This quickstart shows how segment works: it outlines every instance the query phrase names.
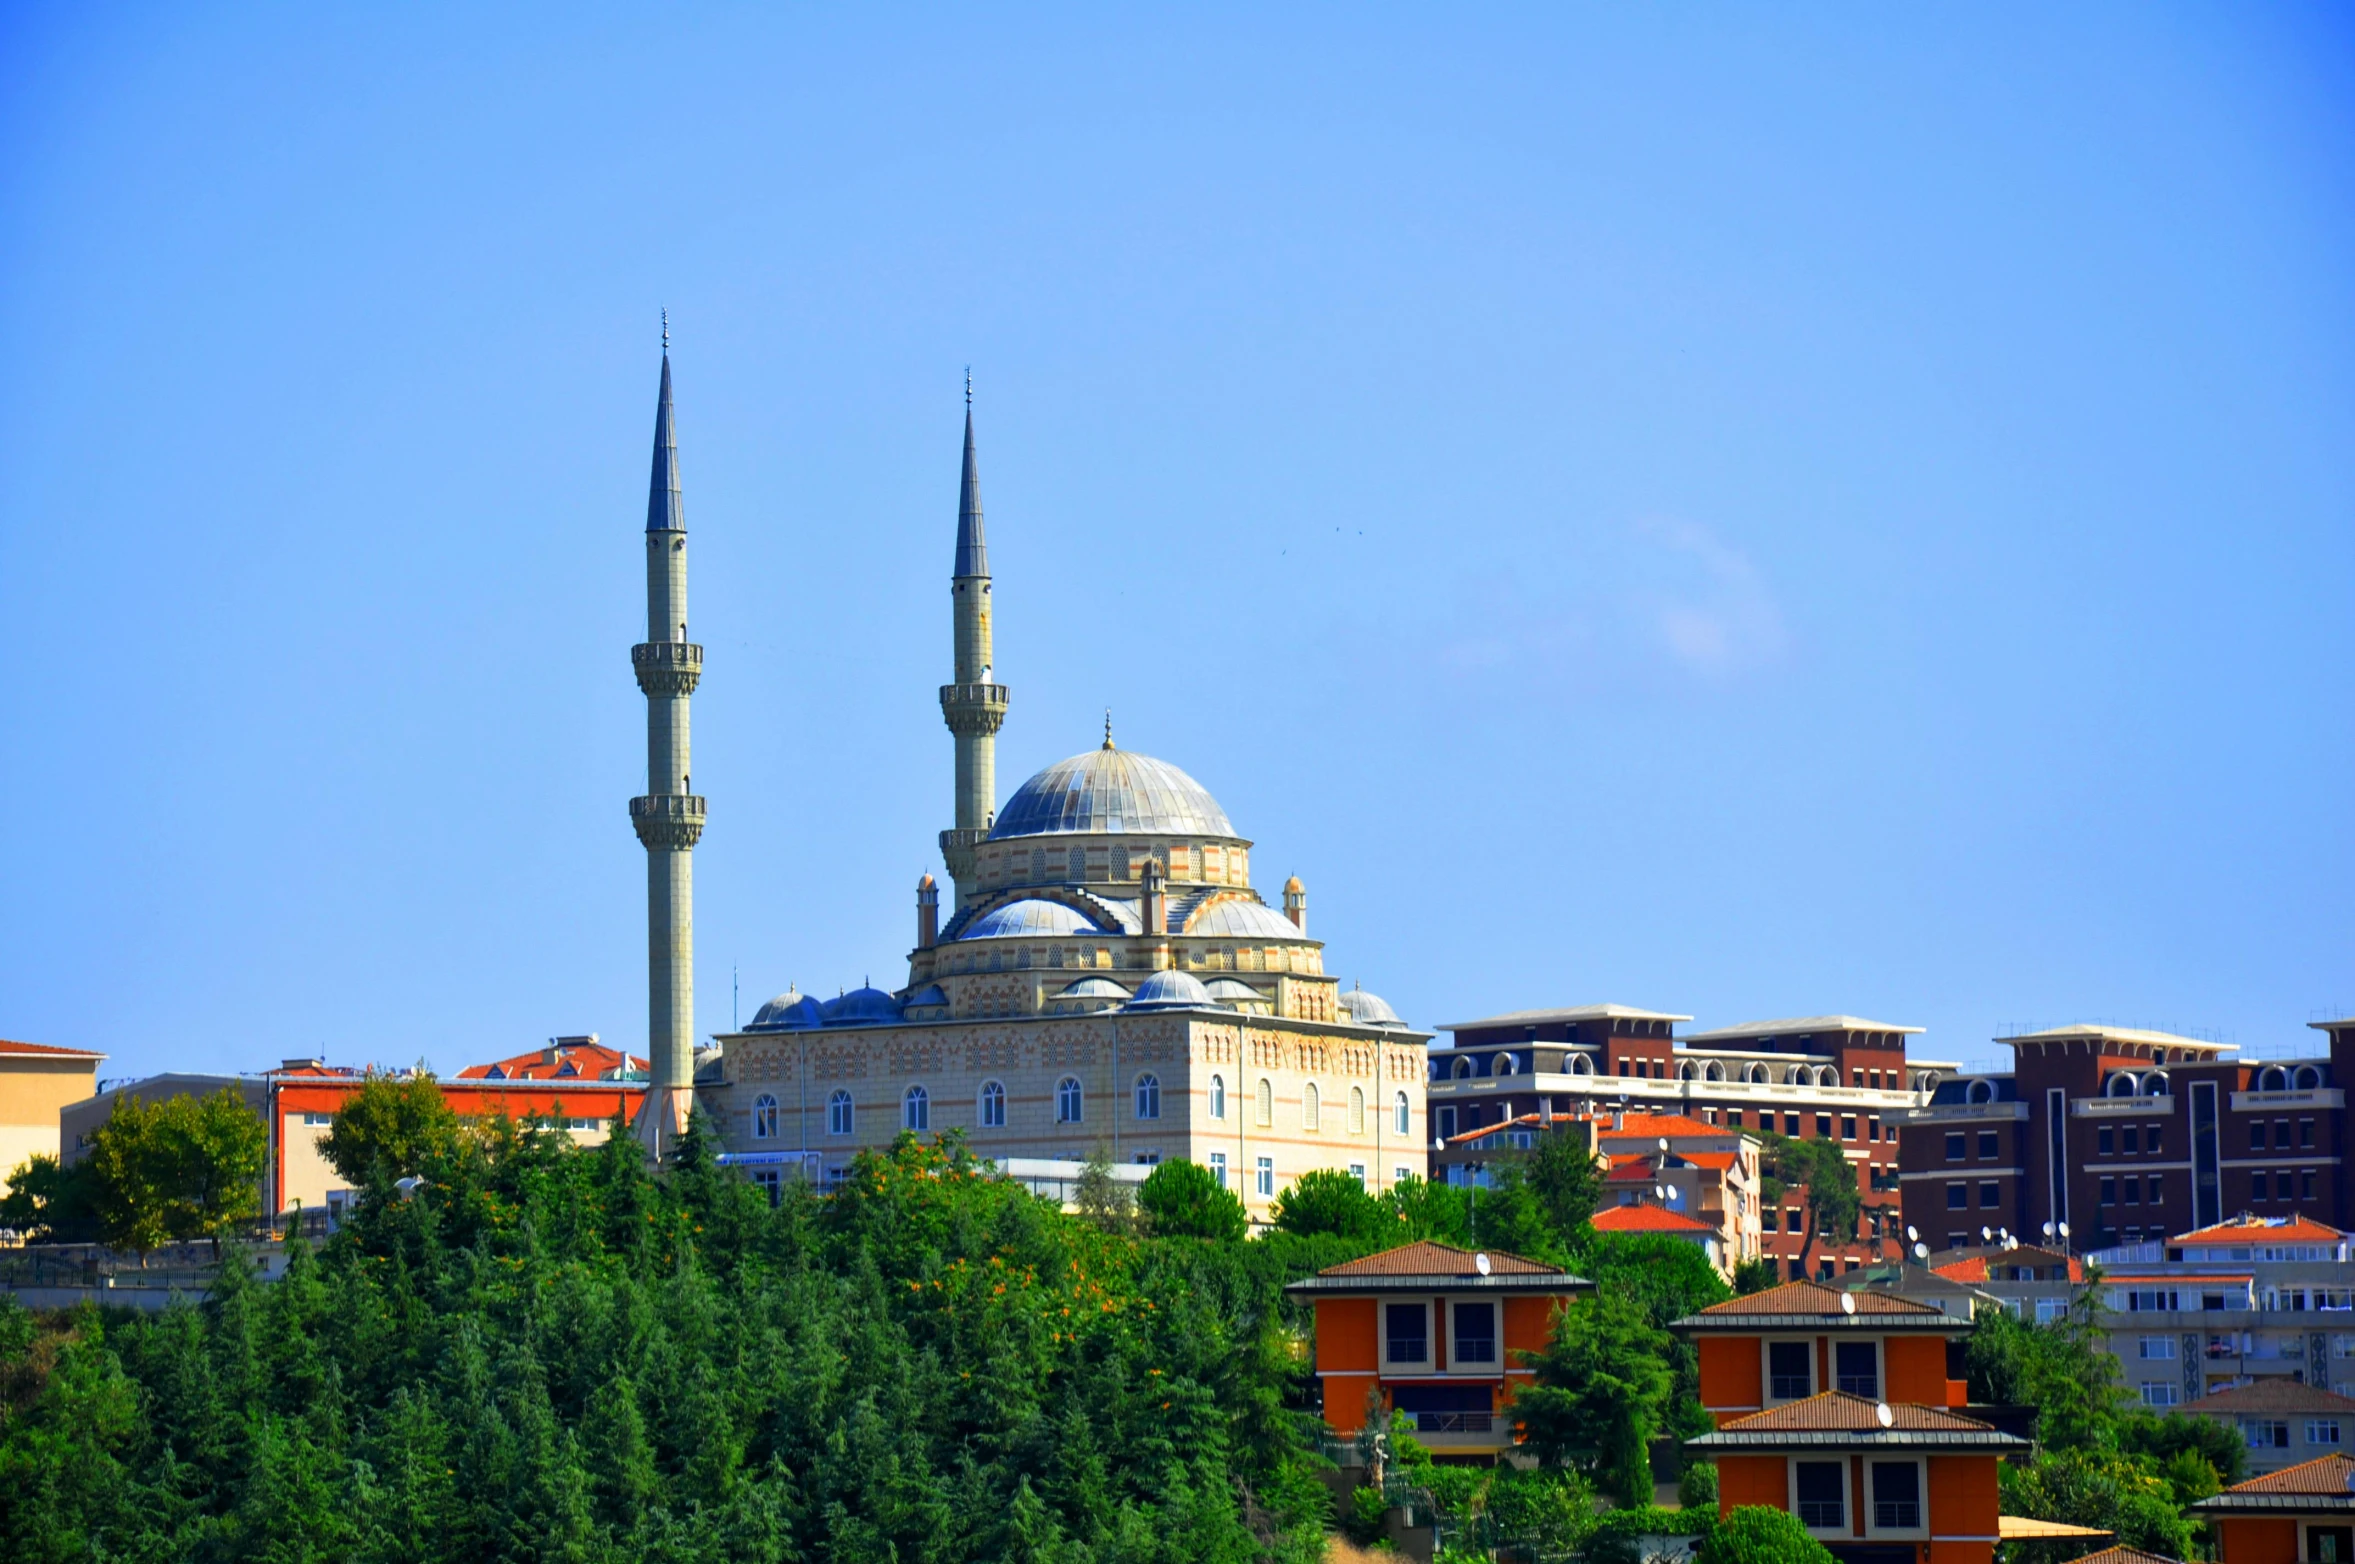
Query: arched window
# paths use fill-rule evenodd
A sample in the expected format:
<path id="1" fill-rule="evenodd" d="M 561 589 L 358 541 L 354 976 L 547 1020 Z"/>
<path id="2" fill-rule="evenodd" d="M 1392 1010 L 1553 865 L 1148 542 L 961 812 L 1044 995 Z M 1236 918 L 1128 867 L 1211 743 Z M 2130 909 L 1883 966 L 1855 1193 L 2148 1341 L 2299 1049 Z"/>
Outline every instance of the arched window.
<path id="1" fill-rule="evenodd" d="M 2168 1096 L 2170 1092 L 2169 1079 L 2166 1071 L 2156 1070 L 2146 1075 L 2143 1082 L 2143 1095 L 2158 1097 Z"/>
<path id="2" fill-rule="evenodd" d="M 837 1136 L 847 1136 L 853 1132 L 853 1105 L 851 1096 L 846 1090 L 836 1090 L 828 1099 L 828 1133 Z"/>
<path id="3" fill-rule="evenodd" d="M 981 1126 L 991 1128 L 1005 1127 L 1006 1119 L 1006 1093 L 1002 1083 L 992 1080 L 984 1083 L 980 1091 L 978 1102 L 978 1116 Z"/>
<path id="4" fill-rule="evenodd" d="M 1210 1077 L 1209 1088 L 1209 1117 L 1223 1120 L 1226 1116 L 1226 1090 L 1222 1075 L 1214 1074 Z"/>
<path id="5" fill-rule="evenodd" d="M 2295 1070 L 2292 1084 L 2297 1089 L 2311 1089 L 2319 1087 L 2321 1083 L 2321 1075 L 2319 1069 L 2312 1065 L 2301 1065 Z"/>
<path id="6" fill-rule="evenodd" d="M 1591 1075 L 1593 1071 L 1592 1063 L 1588 1056 L 1581 1054 L 1572 1056 L 1570 1068 L 1570 1073 L 1574 1075 Z"/>
<path id="7" fill-rule="evenodd" d="M 1255 1093 L 1256 1121 L 1262 1127 L 1272 1126 L 1273 1108 L 1272 1082 L 1266 1076 L 1258 1080 Z"/>
<path id="8" fill-rule="evenodd" d="M 929 1097 L 927 1089 L 919 1083 L 908 1088 L 903 1099 L 903 1126 L 904 1130 L 921 1132 L 929 1130 Z"/>
<path id="9" fill-rule="evenodd" d="M 1966 1101 L 1973 1103 L 1982 1103 L 1995 1101 L 1995 1088 L 1992 1082 L 1982 1079 L 1970 1081 L 1965 1090 Z"/>
<path id="10" fill-rule="evenodd" d="M 1473 1067 L 1471 1059 L 1467 1057 L 1459 1057 L 1453 1064 L 1453 1074 L 1457 1079 L 1469 1078 L 1473 1073 Z"/>
<path id="11" fill-rule="evenodd" d="M 1135 1117 L 1141 1120 L 1157 1120 L 1161 1115 L 1161 1090 L 1157 1075 L 1146 1072 L 1137 1078 L 1135 1086 Z"/>
<path id="12" fill-rule="evenodd" d="M 1699 1066 L 1695 1062 L 1687 1061 L 1680 1067 L 1679 1078 L 1685 1081 L 1695 1081 L 1701 1078 Z"/>
<path id="13" fill-rule="evenodd" d="M 1726 1078 L 1723 1064 L 1712 1060 L 1707 1065 L 1704 1072 L 1703 1079 L 1712 1082 L 1723 1082 Z"/>
<path id="14" fill-rule="evenodd" d="M 1319 1129 L 1321 1101 L 1319 1089 L 1313 1081 L 1305 1085 L 1303 1097 L 1303 1128 L 1314 1132 Z"/>
<path id="15" fill-rule="evenodd" d="M 1402 1137 L 1411 1133 L 1411 1111 L 1408 1095 L 1400 1090 L 1394 1096 L 1394 1132 Z"/>
<path id="16" fill-rule="evenodd" d="M 764 1094 L 757 1098 L 754 1104 L 752 1118 L 752 1134 L 755 1139 L 772 1139 L 777 1135 L 778 1103 L 772 1095 Z"/>
<path id="17" fill-rule="evenodd" d="M 1076 1077 L 1065 1076 L 1056 1087 L 1057 1123 L 1077 1123 L 1083 1120 L 1083 1098 L 1081 1085 Z"/>
<path id="18" fill-rule="evenodd" d="M 1745 1080 L 1754 1084 L 1771 1084 L 1770 1069 L 1763 1063 L 1753 1062 L 1745 1073 Z"/>
<path id="19" fill-rule="evenodd" d="M 1816 1075 L 1816 1081 L 1818 1085 L 1835 1087 L 1839 1085 L 1839 1074 L 1836 1068 L 1829 1066 L 1818 1067 Z"/>
<path id="20" fill-rule="evenodd" d="M 2132 1097 L 2138 1095 L 2138 1082 L 2131 1073 L 2122 1071 L 2112 1075 L 2106 1084 L 2104 1095 L 2114 1098 Z"/>
<path id="21" fill-rule="evenodd" d="M 1500 1076 L 1510 1076 L 1517 1072 L 1517 1062 L 1515 1056 L 1509 1052 L 1500 1052 L 1494 1056 L 1493 1074 Z"/>
<path id="22" fill-rule="evenodd" d="M 1352 1087 L 1349 1102 L 1349 1131 L 1353 1134 L 1363 1134 L 1365 1130 L 1365 1095 L 1362 1088 Z"/>
<path id="23" fill-rule="evenodd" d="M 2268 1067 L 2259 1072 L 2257 1079 L 2256 1086 L 2259 1091 L 2278 1091 L 2286 1089 L 2288 1082 L 2287 1073 L 2279 1067 Z"/>

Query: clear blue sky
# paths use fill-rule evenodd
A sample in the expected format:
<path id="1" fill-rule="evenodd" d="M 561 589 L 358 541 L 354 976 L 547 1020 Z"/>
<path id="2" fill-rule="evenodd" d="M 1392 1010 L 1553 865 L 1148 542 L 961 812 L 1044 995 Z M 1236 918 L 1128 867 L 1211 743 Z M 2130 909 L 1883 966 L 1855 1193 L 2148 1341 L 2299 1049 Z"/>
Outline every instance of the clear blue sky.
<path id="1" fill-rule="evenodd" d="M 644 1042 L 643 860 L 624 809 L 643 781 L 641 542 L 661 305 L 672 309 L 695 635 L 709 646 L 692 769 L 713 816 L 696 861 L 700 1030 L 776 990 L 904 981 L 914 887 L 952 806 L 942 721 L 962 369 L 974 365 L 1008 722 L 1001 791 L 1099 733 L 1185 766 L 1252 837 L 1263 892 L 1300 873 L 1330 965 L 1427 1025 L 1520 1006 L 1614 1000 L 1733 1021 L 1840 1009 L 1928 1027 L 1924 1055 L 1981 1058 L 2000 1026 L 2097 1018 L 2212 1030 L 2255 1050 L 2305 1044 L 2315 1014 L 2355 996 L 2355 24 L 2344 7 L 1706 7 L 1011 9 L 15 5 L 0 20 L 0 316 L 10 477 L 0 490 L 7 875 L 0 903 L 0 1035 L 108 1050 L 107 1074 L 262 1067 L 294 1052 L 455 1068 L 579 1030 Z"/>

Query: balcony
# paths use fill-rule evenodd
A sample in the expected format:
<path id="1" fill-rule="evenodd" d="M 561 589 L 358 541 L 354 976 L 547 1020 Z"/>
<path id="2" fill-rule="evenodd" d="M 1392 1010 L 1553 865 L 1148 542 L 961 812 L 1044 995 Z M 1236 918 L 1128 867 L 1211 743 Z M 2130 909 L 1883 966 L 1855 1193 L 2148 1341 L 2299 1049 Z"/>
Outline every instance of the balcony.
<path id="1" fill-rule="evenodd" d="M 2124 1116 L 2148 1116 L 2154 1114 L 2173 1114 L 2176 1100 L 2173 1096 L 2145 1095 L 2129 1097 L 2104 1097 L 2071 1099 L 2068 1106 L 2071 1118 L 2098 1118 Z"/>
<path id="2" fill-rule="evenodd" d="M 1921 1527 L 1921 1508 L 1918 1501 L 1877 1501 L 1874 1506 L 1873 1527 L 1884 1530 L 1915 1530 Z"/>
<path id="3" fill-rule="evenodd" d="M 2293 1108 L 2336 1109 L 2344 1106 L 2345 1094 L 2341 1088 L 2310 1088 L 2296 1090 L 2235 1092 L 2228 1095 L 2231 1111 L 2258 1111 Z"/>
<path id="4" fill-rule="evenodd" d="M 1939 1104 L 1915 1108 L 1897 1115 L 1900 1122 L 1907 1124 L 1924 1124 L 1962 1122 L 2026 1121 L 2029 1117 L 2029 1105 L 2024 1102 L 1998 1102 Z"/>
<path id="5" fill-rule="evenodd" d="M 1475 1434 L 1484 1435 L 1492 1433 L 1496 1419 L 1492 1412 L 1419 1412 L 1413 1414 L 1417 1435 Z"/>

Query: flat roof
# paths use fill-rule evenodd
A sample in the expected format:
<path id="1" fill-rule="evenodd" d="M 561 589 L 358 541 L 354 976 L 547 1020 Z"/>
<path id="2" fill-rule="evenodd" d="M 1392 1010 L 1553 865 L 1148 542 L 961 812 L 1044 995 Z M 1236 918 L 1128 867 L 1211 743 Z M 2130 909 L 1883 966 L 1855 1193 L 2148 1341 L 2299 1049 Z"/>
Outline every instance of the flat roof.
<path id="1" fill-rule="evenodd" d="M 1609 1003 L 1602 1003 L 1574 1007 L 1533 1009 L 1510 1012 L 1476 1020 L 1439 1024 L 1439 1030 L 1453 1031 L 1517 1025 L 1526 1026 L 1601 1019 L 1640 1019 L 1685 1022 L 1693 1019 L 1689 1015 L 1661 1012 Z"/>
<path id="2" fill-rule="evenodd" d="M 2077 1040 L 2115 1041 L 2193 1050 L 2211 1053 L 2238 1052 L 2238 1045 L 2217 1043 L 2166 1032 L 2093 1023 L 2058 1027 L 1993 1039 L 1998 1043 L 2015 1047 L 2021 1043 Z"/>
<path id="3" fill-rule="evenodd" d="M 1923 1027 L 1877 1021 L 1846 1014 L 1832 1014 L 1816 1016 L 1753 1021 L 1734 1026 L 1718 1027 L 1686 1036 L 1682 1041 L 1692 1043 L 1714 1040 L 1734 1040 L 1747 1037 L 1801 1035 L 1832 1031 L 1884 1031 L 1910 1035 L 1925 1032 Z"/>
<path id="4" fill-rule="evenodd" d="M 2308 1022 L 2309 1027 L 2316 1029 L 2327 1029 L 2337 1027 L 2355 1025 L 2355 1015 L 2333 1019 Z"/>

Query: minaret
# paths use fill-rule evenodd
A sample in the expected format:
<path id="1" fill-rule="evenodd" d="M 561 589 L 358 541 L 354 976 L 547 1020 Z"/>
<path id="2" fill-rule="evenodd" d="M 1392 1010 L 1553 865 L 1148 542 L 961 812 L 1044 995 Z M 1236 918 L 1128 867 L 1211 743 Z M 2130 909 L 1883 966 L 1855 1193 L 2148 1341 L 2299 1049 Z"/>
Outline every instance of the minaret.
<path id="1" fill-rule="evenodd" d="M 993 679 L 991 580 L 987 560 L 973 428 L 971 377 L 968 371 L 962 477 L 952 591 L 954 682 L 940 688 L 940 703 L 955 744 L 955 826 L 939 835 L 943 860 L 955 884 L 958 907 L 962 908 L 975 893 L 975 846 L 986 837 L 995 815 L 994 738 L 1006 715 L 1009 691 Z"/>
<path id="2" fill-rule="evenodd" d="M 692 852 L 706 821 L 705 801 L 690 788 L 689 699 L 699 681 L 704 649 L 687 639 L 685 526 L 675 443 L 666 313 L 646 533 L 648 628 L 646 642 L 632 647 L 632 663 L 648 704 L 648 793 L 630 802 L 630 815 L 648 860 L 649 1024 L 650 1085 L 635 1128 L 640 1140 L 654 1156 L 663 1154 L 684 1130 L 692 1103 L 694 1057 Z"/>

